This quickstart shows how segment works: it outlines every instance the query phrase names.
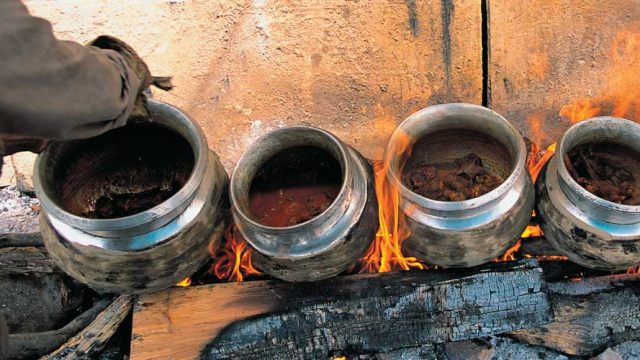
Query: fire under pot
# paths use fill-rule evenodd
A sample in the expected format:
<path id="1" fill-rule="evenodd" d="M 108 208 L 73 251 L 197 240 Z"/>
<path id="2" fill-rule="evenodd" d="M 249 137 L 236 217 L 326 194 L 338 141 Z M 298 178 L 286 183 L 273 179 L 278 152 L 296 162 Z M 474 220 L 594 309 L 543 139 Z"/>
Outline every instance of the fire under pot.
<path id="1" fill-rule="evenodd" d="M 597 117 L 579 123 L 571 127 L 559 141 L 556 152 L 542 171 L 536 184 L 537 198 L 537 213 L 541 220 L 541 226 L 548 241 L 558 250 L 575 262 L 587 267 L 605 270 L 620 270 L 640 264 L 640 125 L 625 119 L 610 117 Z"/>
<path id="2" fill-rule="evenodd" d="M 147 124 L 131 124 L 91 139 L 54 143 L 38 157 L 35 167 L 35 188 L 43 208 L 40 220 L 43 237 L 50 255 L 63 270 L 76 279 L 98 290 L 122 293 L 140 293 L 151 292 L 170 287 L 193 273 L 210 258 L 207 249 L 210 241 L 218 242 L 222 234 L 228 203 L 227 191 L 228 177 L 216 154 L 208 149 L 206 140 L 200 128 L 182 111 L 163 102 L 148 100 L 152 122 Z"/>
<path id="3" fill-rule="evenodd" d="M 302 126 L 295 126 L 276 130 L 257 140 L 239 160 L 231 179 L 230 194 L 234 220 L 239 231 L 255 250 L 252 255 L 253 264 L 268 274 L 284 280 L 296 282 L 318 280 L 334 276 L 344 271 L 365 253 L 375 235 L 377 226 L 377 202 L 374 188 L 372 168 L 363 157 L 332 134 L 317 128 Z"/>
<path id="4" fill-rule="evenodd" d="M 455 103 L 434 106 L 421 110 L 404 120 L 391 136 L 385 155 L 385 160 L 389 165 L 386 175 L 392 187 L 398 189 L 400 196 L 400 205 L 411 235 L 401 243 L 406 254 L 430 263 L 448 267 L 470 267 L 490 261 L 500 255 L 515 243 L 529 222 L 534 202 L 534 193 L 531 180 L 526 168 L 526 154 L 525 143 L 519 132 L 502 116 L 484 107 L 469 104 Z"/>

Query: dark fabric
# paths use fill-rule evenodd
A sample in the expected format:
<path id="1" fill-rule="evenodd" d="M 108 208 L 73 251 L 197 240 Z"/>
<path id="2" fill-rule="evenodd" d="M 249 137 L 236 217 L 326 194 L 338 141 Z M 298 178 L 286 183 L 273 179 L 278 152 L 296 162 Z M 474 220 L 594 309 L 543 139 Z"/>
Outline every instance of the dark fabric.
<path id="1" fill-rule="evenodd" d="M 110 129 L 124 125 L 133 107 L 141 82 L 129 68 L 123 58 L 115 51 L 83 46 L 77 43 L 57 40 L 53 34 L 51 24 L 45 20 L 31 16 L 20 0 L 0 0 L 0 139 L 3 133 L 56 140 L 63 140 L 96 136 Z"/>

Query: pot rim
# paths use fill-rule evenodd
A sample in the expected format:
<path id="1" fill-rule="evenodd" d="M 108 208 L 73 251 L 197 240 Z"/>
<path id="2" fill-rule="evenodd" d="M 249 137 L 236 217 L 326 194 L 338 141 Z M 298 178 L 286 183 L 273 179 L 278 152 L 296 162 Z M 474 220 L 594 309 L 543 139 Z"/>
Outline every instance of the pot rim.
<path id="1" fill-rule="evenodd" d="M 93 219 L 79 216 L 69 212 L 61 206 L 49 195 L 52 190 L 45 186 L 43 180 L 50 147 L 62 144 L 62 142 L 54 143 L 48 146 L 46 150 L 37 157 L 34 167 L 34 185 L 37 196 L 47 214 L 71 226 L 95 235 L 110 237 L 131 236 L 147 233 L 165 225 L 177 216 L 186 208 L 200 186 L 206 173 L 208 160 L 208 148 L 205 136 L 201 128 L 185 112 L 174 106 L 164 102 L 148 98 L 148 107 L 151 114 L 151 123 L 163 126 L 175 132 L 189 142 L 194 154 L 194 165 L 187 181 L 180 190 L 161 203 L 147 210 L 129 216 L 107 219 Z M 155 113 L 161 114 L 156 118 Z"/>
<path id="2" fill-rule="evenodd" d="M 386 174 L 393 184 L 398 187 L 403 198 L 424 208 L 446 213 L 453 212 L 467 211 L 480 208 L 505 196 L 523 174 L 526 176 L 526 146 L 521 135 L 509 121 L 501 115 L 483 106 L 465 103 L 451 103 L 435 105 L 422 109 L 406 118 L 395 130 L 391 136 L 384 154 L 385 165 L 389 161 Z M 487 193 L 477 197 L 461 201 L 443 201 L 426 198 L 410 190 L 397 176 L 398 156 L 394 155 L 389 159 L 390 154 L 394 152 L 396 143 L 398 138 L 408 133 L 405 129 L 413 127 L 420 122 L 453 117 L 461 117 L 462 115 L 471 119 L 482 120 L 492 119 L 517 138 L 515 153 L 510 175 L 497 187 Z M 411 147 L 421 138 L 431 133 L 427 132 L 412 140 Z M 493 135 L 485 132 L 485 134 L 495 139 Z M 509 144 L 502 144 L 509 149 Z"/>
<path id="3" fill-rule="evenodd" d="M 596 132 L 605 127 L 613 127 L 625 129 L 633 129 L 640 135 L 640 124 L 634 122 L 623 118 L 607 116 L 600 116 L 588 119 L 575 124 L 566 131 L 558 143 L 557 150 L 553 160 L 556 162 L 556 167 L 562 181 L 581 198 L 604 210 L 609 210 L 631 215 L 635 218 L 640 214 L 640 205 L 626 205 L 613 202 L 597 196 L 586 189 L 573 179 L 565 165 L 564 160 L 564 156 L 572 149 L 579 144 L 572 143 L 577 133 L 588 130 Z M 584 143 L 592 143 L 603 142 L 610 139 L 604 139 L 600 141 L 589 141 Z"/>
<path id="4" fill-rule="evenodd" d="M 339 204 L 346 195 L 348 188 L 348 180 L 351 179 L 351 168 L 346 149 L 338 138 L 329 132 L 316 127 L 304 125 L 293 125 L 283 127 L 270 132 L 258 138 L 243 154 L 237 162 L 231 177 L 229 194 L 234 211 L 233 213 L 249 224 L 254 228 L 269 231 L 294 232 L 305 227 L 324 222 L 324 218 L 333 212 L 333 208 Z M 267 226 L 253 219 L 245 208 L 245 206 L 235 206 L 243 203 L 238 201 L 242 196 L 237 179 L 241 170 L 249 160 L 250 156 L 260 144 L 270 138 L 288 132 L 297 130 L 302 130 L 319 134 L 330 141 L 338 151 L 340 157 L 336 159 L 341 165 L 342 179 L 339 192 L 328 207 L 321 213 L 306 221 L 291 226 L 281 227 Z M 289 148 L 290 147 L 280 147 L 274 154 Z M 270 159 L 267 158 L 259 164 L 258 168 Z M 251 181 L 255 178 L 255 173 Z M 247 202 L 249 196 L 247 193 Z"/>

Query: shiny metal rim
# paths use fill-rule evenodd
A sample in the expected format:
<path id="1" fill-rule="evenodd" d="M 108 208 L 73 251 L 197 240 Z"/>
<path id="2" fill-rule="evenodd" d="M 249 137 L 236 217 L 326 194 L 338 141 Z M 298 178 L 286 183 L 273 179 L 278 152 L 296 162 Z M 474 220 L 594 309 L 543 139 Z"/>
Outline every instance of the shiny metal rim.
<path id="1" fill-rule="evenodd" d="M 64 223 L 92 234 L 109 237 L 132 236 L 146 233 L 165 225 L 183 211 L 189 204 L 204 178 L 208 161 L 208 149 L 206 139 L 200 127 L 187 115 L 179 109 L 166 103 L 155 100 L 149 99 L 149 109 L 153 119 L 155 113 L 156 122 L 177 132 L 188 140 L 194 151 L 195 162 L 193 171 L 183 188 L 163 203 L 143 212 L 126 217 L 111 219 L 91 219 L 78 216 L 67 211 L 54 202 L 45 189 L 41 178 L 45 173 L 45 164 L 47 157 L 47 150 L 39 155 L 35 163 L 34 182 L 36 193 L 48 215 L 57 219 Z"/>
<path id="2" fill-rule="evenodd" d="M 521 135 L 505 118 L 489 109 L 477 105 L 461 103 L 436 105 L 421 110 L 413 114 L 403 121 L 394 132 L 385 151 L 385 161 L 391 161 L 386 175 L 394 185 L 398 187 L 403 198 L 426 209 L 432 210 L 436 213 L 457 213 L 461 215 L 473 210 L 482 211 L 490 204 L 504 197 L 514 185 L 523 176 L 528 176 L 525 169 L 526 159 L 526 146 Z M 466 117 L 477 120 L 490 120 L 505 129 L 513 137 L 518 140 L 510 146 L 515 146 L 516 161 L 513 171 L 505 181 L 493 190 L 479 197 L 462 201 L 447 202 L 429 199 L 421 196 L 408 189 L 397 176 L 397 157 L 392 155 L 396 145 L 397 139 L 405 133 L 411 133 L 406 129 L 410 129 L 420 122 L 443 119 L 450 117 Z M 394 156 L 389 160 L 388 156 Z"/>

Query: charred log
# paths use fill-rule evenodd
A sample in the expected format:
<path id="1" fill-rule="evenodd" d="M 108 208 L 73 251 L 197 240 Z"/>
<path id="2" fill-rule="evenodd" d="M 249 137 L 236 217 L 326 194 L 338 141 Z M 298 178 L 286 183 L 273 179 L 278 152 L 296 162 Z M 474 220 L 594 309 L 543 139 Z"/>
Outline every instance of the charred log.
<path id="1" fill-rule="evenodd" d="M 0 359 L 5 359 L 28 358 L 41 356 L 50 352 L 57 348 L 70 338 L 88 325 L 102 311 L 108 306 L 109 300 L 101 300 L 95 304 L 92 308 L 86 311 L 62 328 L 57 330 L 36 333 L 8 334 L 8 329 L 4 321 L 0 319 L 0 328 L 5 329 L 0 331 L 0 344 L 2 345 L 0 353 Z"/>
<path id="2" fill-rule="evenodd" d="M 11 247 L 45 247 L 40 233 L 9 233 L 7 234 L 0 234 L 0 248 Z"/>
<path id="3" fill-rule="evenodd" d="M 48 355 L 41 358 L 41 360 L 57 360 L 90 359 L 95 357 L 104 347 L 130 311 L 132 306 L 132 297 L 129 295 L 119 295 L 108 307 L 98 314 L 92 322 L 87 327 L 64 343 L 56 350 Z"/>
<path id="4" fill-rule="evenodd" d="M 537 259 L 541 268 L 543 269 L 543 276 L 546 281 L 551 282 L 594 276 L 601 276 L 610 275 L 610 272 L 588 268 L 579 265 L 570 261 L 550 244 L 543 235 L 522 239 L 521 244 L 516 256 L 523 256 Z"/>
<path id="5" fill-rule="evenodd" d="M 63 273 L 49 256 L 45 248 L 41 247 L 6 247 L 0 249 L 0 276 L 17 274 L 26 275 L 35 275 L 37 276 Z"/>
<path id="6" fill-rule="evenodd" d="M 552 282 L 581 279 L 586 277 L 601 276 L 606 276 L 611 274 L 611 272 L 584 267 L 568 260 L 539 260 L 540 266 L 543 270 L 543 276 L 546 281 Z"/>
<path id="7" fill-rule="evenodd" d="M 402 348 L 476 338 L 544 324 L 552 319 L 541 270 L 533 260 L 511 263 L 495 263 L 479 268 L 451 271 L 414 272 L 376 275 L 365 277 L 346 277 L 318 283 L 281 287 L 279 297 L 286 306 L 278 311 L 233 323 L 221 332 L 204 350 L 201 358 L 210 359 L 319 358 L 326 357 L 339 350 L 356 353 L 382 353 Z"/>
<path id="8" fill-rule="evenodd" d="M 549 284 L 550 295 L 555 316 L 554 321 L 539 328 L 516 331 L 512 333 L 513 337 L 529 344 L 543 346 L 573 355 L 592 355 L 612 345 L 626 341 L 640 340 L 640 313 L 638 309 L 640 302 L 640 275 L 618 275 L 585 279 L 581 281 L 571 281 Z"/>

